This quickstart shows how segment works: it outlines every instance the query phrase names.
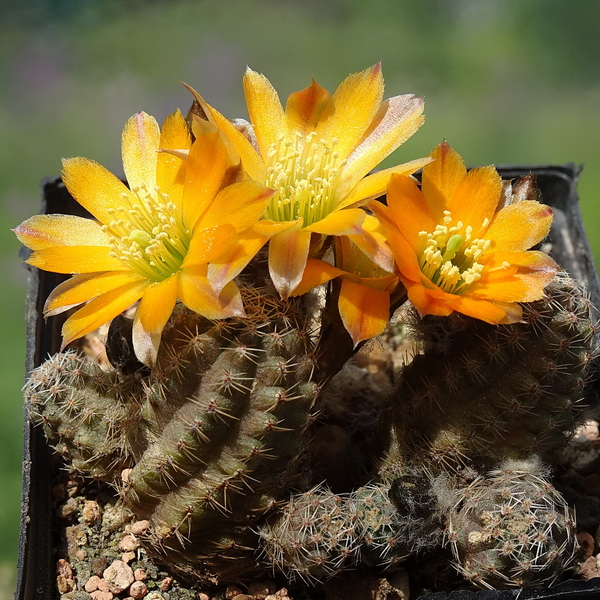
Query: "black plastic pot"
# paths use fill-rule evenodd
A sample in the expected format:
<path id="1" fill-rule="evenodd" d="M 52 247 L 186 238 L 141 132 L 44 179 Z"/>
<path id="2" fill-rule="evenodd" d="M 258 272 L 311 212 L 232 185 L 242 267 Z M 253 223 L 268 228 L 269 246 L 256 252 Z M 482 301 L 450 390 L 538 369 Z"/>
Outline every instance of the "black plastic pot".
<path id="1" fill-rule="evenodd" d="M 53 545 L 51 488 L 52 482 L 52 468 L 51 453 L 40 428 L 33 428 L 26 413 L 24 431 L 23 480 L 17 587 L 14 600 L 54 600 L 58 597 L 55 568 L 56 562 Z M 508 167 L 498 169 L 505 180 L 533 173 L 537 178 L 543 201 L 554 209 L 555 217 L 548 241 L 551 245 L 550 254 L 574 277 L 587 286 L 594 304 L 600 307 L 600 285 L 589 245 L 583 228 L 576 187 L 579 171 L 573 164 L 564 166 Z M 42 318 L 42 309 L 49 292 L 66 277 L 31 268 L 27 301 L 27 373 L 60 349 L 60 317 L 54 317 L 47 322 Z M 543 598 L 562 600 L 600 600 L 600 578 L 586 582 L 576 580 L 566 581 L 550 588 L 538 588 L 526 590 L 436 593 L 423 596 L 422 600 L 509 600 Z M 90 216 L 72 198 L 58 177 L 42 182 L 42 214 L 60 213 Z M 597 394 L 600 399 L 600 382 L 596 380 Z"/>

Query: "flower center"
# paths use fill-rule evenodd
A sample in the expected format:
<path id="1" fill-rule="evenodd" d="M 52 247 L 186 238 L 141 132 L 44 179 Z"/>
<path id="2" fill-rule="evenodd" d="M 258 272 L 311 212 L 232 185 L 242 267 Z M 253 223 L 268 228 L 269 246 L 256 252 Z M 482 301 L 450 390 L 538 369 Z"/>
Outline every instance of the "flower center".
<path id="1" fill-rule="evenodd" d="M 480 279 L 484 266 L 476 261 L 491 247 L 491 241 L 484 239 L 472 239 L 472 229 L 470 225 L 465 227 L 461 221 L 451 227 L 452 217 L 450 211 L 444 211 L 443 225 L 437 225 L 433 232 L 420 231 L 419 235 L 423 241 L 423 249 L 419 260 L 419 264 L 422 271 L 430 280 L 445 292 L 459 295 L 465 292 L 471 284 Z M 485 219 L 483 227 L 489 225 L 489 220 Z"/>
<path id="2" fill-rule="evenodd" d="M 277 221 L 292 221 L 302 217 L 304 226 L 308 226 L 322 219 L 335 209 L 337 202 L 336 195 L 341 173 L 346 163 L 335 150 L 338 140 L 334 138 L 330 140 L 316 140 L 316 131 L 304 136 L 298 132 L 292 140 L 281 138 L 270 146 L 266 160 L 268 164 L 266 186 L 277 191 L 265 212 L 265 217 Z"/>
<path id="3" fill-rule="evenodd" d="M 158 282 L 167 278 L 179 270 L 189 247 L 190 239 L 189 233 L 177 219 L 173 216 L 176 208 L 167 194 L 161 192 L 157 186 L 152 189 L 142 186 L 131 190 L 138 201 L 132 203 L 130 194 L 123 193 L 124 205 L 107 210 L 114 219 L 107 225 L 103 225 L 103 230 L 111 235 L 111 256 L 119 259 L 135 272 L 150 280 Z"/>

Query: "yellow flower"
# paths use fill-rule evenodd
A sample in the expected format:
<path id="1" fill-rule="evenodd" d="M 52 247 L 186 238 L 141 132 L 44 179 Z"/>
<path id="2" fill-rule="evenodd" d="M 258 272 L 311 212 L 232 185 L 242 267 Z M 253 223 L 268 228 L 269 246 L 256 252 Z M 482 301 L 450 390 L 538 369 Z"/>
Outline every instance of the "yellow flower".
<path id="1" fill-rule="evenodd" d="M 276 288 L 283 297 L 288 297 L 300 282 L 308 257 L 318 253 L 321 246 L 319 238 L 311 240 L 312 235 L 359 235 L 366 214 L 358 205 L 383 194 L 391 173 L 410 174 L 427 163 L 428 159 L 418 160 L 365 176 L 413 134 L 423 122 L 423 100 L 411 94 L 394 97 L 382 102 L 384 89 L 381 65 L 377 65 L 346 78 L 332 96 L 314 81 L 304 90 L 291 94 L 284 109 L 274 88 L 264 76 L 248 69 L 244 78 L 244 88 L 251 123 L 244 133 L 192 91 L 210 122 L 222 130 L 241 159 L 249 178 L 276 190 L 264 214 L 263 231 L 271 237 L 269 244 L 269 271 Z M 380 258 L 377 249 L 371 253 L 372 244 L 366 243 L 362 248 L 378 263 Z M 197 127 L 204 126 L 198 118 Z"/>
<path id="2" fill-rule="evenodd" d="M 388 206 L 373 201 L 370 205 L 385 227 L 402 281 L 407 289 L 409 298 L 421 314 L 448 315 L 455 311 L 495 324 L 515 322 L 521 320 L 522 310 L 518 303 L 539 300 L 543 295 L 543 291 L 558 269 L 556 263 L 545 253 L 527 250 L 547 236 L 552 220 L 552 209 L 536 201 L 526 200 L 501 207 L 502 182 L 494 166 L 477 168 L 467 172 L 461 157 L 444 141 L 431 155 L 435 161 L 424 167 L 421 189 L 410 177 L 392 176 L 388 188 Z"/>
<path id="3" fill-rule="evenodd" d="M 212 320 L 244 314 L 239 289 L 232 281 L 268 239 L 252 228 L 263 212 L 273 193 L 262 185 L 248 180 L 236 182 L 240 172 L 239 165 L 232 164 L 229 152 L 219 132 L 202 134 L 193 144 L 183 116 L 177 111 L 167 118 L 161 131 L 154 118 L 144 113 L 133 116 L 125 126 L 122 139 L 122 157 L 129 188 L 97 162 L 83 158 L 64 159 L 63 181 L 72 195 L 96 220 L 67 215 L 39 215 L 26 220 L 14 230 L 24 244 L 34 251 L 27 262 L 44 270 L 75 274 L 52 292 L 45 306 L 45 316 L 55 315 L 75 306 L 87 303 L 68 318 L 63 327 L 63 346 L 104 324 L 140 299 L 135 315 L 133 339 L 136 354 L 143 363 L 152 364 L 155 359 L 162 331 L 178 299 L 189 308 Z M 186 162 L 175 156 L 179 151 L 187 154 Z"/>

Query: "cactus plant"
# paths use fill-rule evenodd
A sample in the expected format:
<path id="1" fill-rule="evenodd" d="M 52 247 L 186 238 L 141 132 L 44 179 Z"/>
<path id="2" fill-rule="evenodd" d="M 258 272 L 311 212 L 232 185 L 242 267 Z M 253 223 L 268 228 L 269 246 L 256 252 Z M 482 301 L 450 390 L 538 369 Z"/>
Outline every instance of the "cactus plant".
<path id="1" fill-rule="evenodd" d="M 397 440 L 407 458 L 421 464 L 430 462 L 433 469 L 453 471 L 462 466 L 491 467 L 504 458 L 519 458 L 537 452 L 550 462 L 565 445 L 583 411 L 581 401 L 586 381 L 586 369 L 593 355 L 595 330 L 590 313 L 591 305 L 585 294 L 572 279 L 564 275 L 557 276 L 547 289 L 544 299 L 523 306 L 523 323 L 496 326 L 458 315 L 447 317 L 424 317 L 416 325 L 424 351 L 403 369 L 393 404 Z"/>
<path id="2" fill-rule="evenodd" d="M 469 580 L 480 586 L 491 589 L 501 587 L 523 587 L 527 583 L 554 582 L 571 563 L 577 546 L 573 516 L 564 499 L 550 483 L 540 462 L 534 459 L 526 461 L 507 461 L 498 469 L 476 479 L 468 486 L 454 492 L 456 503 L 448 516 L 447 539 L 451 546 L 458 570 Z"/>
<path id="3" fill-rule="evenodd" d="M 256 567 L 253 552 L 257 540 L 251 526 L 278 501 L 294 475 L 294 461 L 301 451 L 304 434 L 318 386 L 312 381 L 313 363 L 303 319 L 289 304 L 250 290 L 254 315 L 214 323 L 186 310 L 179 310 L 164 332 L 157 361 L 150 373 L 128 375 L 113 371 L 106 372 L 71 353 L 58 354 L 33 373 L 25 391 L 34 421 L 42 423 L 54 447 L 84 473 L 122 486 L 122 500 L 139 517 L 151 520 L 149 539 L 160 554 L 185 571 L 193 571 L 200 577 L 223 574 L 234 567 L 237 579 Z M 124 486 L 116 480 L 124 468 Z"/>

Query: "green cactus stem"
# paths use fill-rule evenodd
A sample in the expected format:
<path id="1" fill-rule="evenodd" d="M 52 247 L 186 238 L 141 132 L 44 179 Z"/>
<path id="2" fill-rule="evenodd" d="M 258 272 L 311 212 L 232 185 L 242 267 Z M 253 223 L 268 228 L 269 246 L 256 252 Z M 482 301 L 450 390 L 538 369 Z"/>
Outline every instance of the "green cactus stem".
<path id="1" fill-rule="evenodd" d="M 123 503 L 139 517 L 152 523 L 147 540 L 165 562 L 201 578 L 236 580 L 257 569 L 253 550 L 259 545 L 253 527 L 266 511 L 283 498 L 296 475 L 295 462 L 304 447 L 304 437 L 319 386 L 313 380 L 314 365 L 305 320 L 291 305 L 249 289 L 248 316 L 214 323 L 186 310 L 177 310 L 164 332 L 156 364 L 149 373 L 106 372 L 71 353 L 57 355 L 34 372 L 25 392 L 33 421 L 42 423 L 50 442 L 82 473 L 120 486 Z"/>
<path id="2" fill-rule="evenodd" d="M 564 447 L 582 413 L 586 371 L 593 354 L 595 328 L 592 322 L 590 302 L 573 280 L 561 273 L 548 287 L 544 299 L 523 305 L 523 323 L 508 325 L 492 325 L 460 315 L 448 317 L 426 317 L 417 324 L 424 350 L 403 370 L 393 402 L 396 436 L 405 459 L 421 464 L 429 464 L 433 470 L 453 470 L 466 465 L 488 469 L 504 458 L 520 458 L 536 452 L 550 463 Z"/>
<path id="3" fill-rule="evenodd" d="M 469 581 L 489 589 L 537 585 L 555 581 L 572 562 L 577 545 L 574 520 L 565 500 L 551 484 L 539 462 L 534 459 L 526 461 L 508 461 L 486 476 L 480 476 L 468 486 L 454 492 L 455 504 L 449 514 L 446 535 L 454 556 L 456 569 Z"/>

